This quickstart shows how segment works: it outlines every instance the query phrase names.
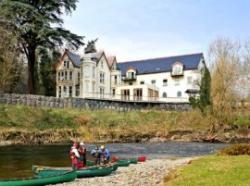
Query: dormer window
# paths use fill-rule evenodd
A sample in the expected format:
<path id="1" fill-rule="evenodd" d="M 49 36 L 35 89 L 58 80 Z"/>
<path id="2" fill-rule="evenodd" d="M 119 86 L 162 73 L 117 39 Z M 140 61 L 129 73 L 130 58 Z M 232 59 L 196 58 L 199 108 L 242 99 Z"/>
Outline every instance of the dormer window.
<path id="1" fill-rule="evenodd" d="M 182 76 L 183 74 L 183 64 L 179 62 L 177 62 L 173 64 L 172 69 L 172 74 L 170 75 L 175 76 Z"/>
<path id="2" fill-rule="evenodd" d="M 126 73 L 126 77 L 123 79 L 126 81 L 132 81 L 136 80 L 136 70 L 132 68 L 129 68 Z"/>
<path id="3" fill-rule="evenodd" d="M 129 69 L 127 72 L 127 78 L 131 79 L 135 79 L 136 75 L 136 71 L 133 69 Z"/>

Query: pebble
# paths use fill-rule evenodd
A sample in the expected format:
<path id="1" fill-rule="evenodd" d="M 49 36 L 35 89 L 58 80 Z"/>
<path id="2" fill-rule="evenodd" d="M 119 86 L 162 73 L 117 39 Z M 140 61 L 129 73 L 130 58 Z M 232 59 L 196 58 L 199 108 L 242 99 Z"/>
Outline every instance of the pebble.
<path id="1" fill-rule="evenodd" d="M 80 179 L 76 179 L 75 181 L 67 183 L 59 184 L 56 186 L 143 186 L 153 186 L 162 185 L 164 178 L 170 170 L 174 169 L 180 166 L 184 166 L 194 159 L 193 157 L 191 158 L 182 158 L 174 160 L 168 159 L 160 159 L 148 160 L 145 162 L 136 164 L 132 164 L 128 167 L 119 167 L 117 171 L 113 172 L 111 175 L 104 177 L 84 178 Z"/>

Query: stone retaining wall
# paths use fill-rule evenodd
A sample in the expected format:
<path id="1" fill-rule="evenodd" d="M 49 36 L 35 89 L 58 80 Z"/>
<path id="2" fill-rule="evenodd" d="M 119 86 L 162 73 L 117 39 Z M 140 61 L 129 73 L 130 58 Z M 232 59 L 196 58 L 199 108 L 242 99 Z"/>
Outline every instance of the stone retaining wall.
<path id="1" fill-rule="evenodd" d="M 86 108 L 95 110 L 96 109 L 111 109 L 119 111 L 142 110 L 154 109 L 167 110 L 175 110 L 182 111 L 191 109 L 190 103 L 175 103 L 153 102 L 137 102 L 117 100 L 94 99 L 72 98 L 63 98 L 49 97 L 37 95 L 21 94 L 8 94 L 0 92 L 0 103 L 7 104 L 16 104 L 32 106 L 37 107 L 62 108 Z"/>

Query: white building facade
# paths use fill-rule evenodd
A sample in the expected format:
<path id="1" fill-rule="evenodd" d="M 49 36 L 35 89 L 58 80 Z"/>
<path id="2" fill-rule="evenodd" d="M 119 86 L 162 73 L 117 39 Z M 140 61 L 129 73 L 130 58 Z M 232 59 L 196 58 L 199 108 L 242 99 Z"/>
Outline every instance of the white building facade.
<path id="1" fill-rule="evenodd" d="M 106 99 L 111 99 L 129 101 L 141 101 L 174 102 L 188 102 L 190 94 L 197 94 L 199 91 L 199 83 L 202 77 L 202 70 L 205 64 L 204 58 L 202 53 L 170 57 L 159 58 L 134 61 L 117 63 L 116 58 L 114 57 L 107 57 L 104 52 L 91 53 L 83 55 L 82 57 L 66 50 L 57 66 L 57 97 L 76 97 L 83 98 Z"/>

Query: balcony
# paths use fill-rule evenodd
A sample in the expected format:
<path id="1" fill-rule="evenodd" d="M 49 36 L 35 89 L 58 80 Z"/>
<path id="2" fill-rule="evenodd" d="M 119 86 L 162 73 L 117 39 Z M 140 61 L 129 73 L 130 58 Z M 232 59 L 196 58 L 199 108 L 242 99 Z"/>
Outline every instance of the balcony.
<path id="1" fill-rule="evenodd" d="M 172 70 L 171 75 L 173 77 L 179 77 L 184 76 L 184 72 L 183 71 L 179 72 L 173 72 Z"/>
<path id="2" fill-rule="evenodd" d="M 131 76 L 129 77 L 122 77 L 122 80 L 126 82 L 131 82 L 136 81 L 136 76 Z"/>

